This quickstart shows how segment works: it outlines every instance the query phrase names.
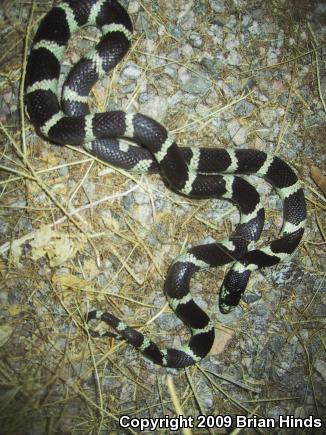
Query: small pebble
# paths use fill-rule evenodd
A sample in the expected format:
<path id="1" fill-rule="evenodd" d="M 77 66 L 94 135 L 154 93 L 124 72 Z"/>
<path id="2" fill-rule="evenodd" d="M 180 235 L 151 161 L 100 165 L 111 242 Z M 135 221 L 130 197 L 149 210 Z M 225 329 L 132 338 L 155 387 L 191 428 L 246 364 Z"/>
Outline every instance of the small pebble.
<path id="1" fill-rule="evenodd" d="M 136 79 L 141 76 L 141 71 L 139 67 L 135 64 L 131 63 L 129 63 L 124 69 L 122 72 L 123 77 L 130 79 Z"/>
<path id="2" fill-rule="evenodd" d="M 224 0 L 209 0 L 209 4 L 211 8 L 212 8 L 214 12 L 223 13 L 225 11 L 225 7 Z"/>

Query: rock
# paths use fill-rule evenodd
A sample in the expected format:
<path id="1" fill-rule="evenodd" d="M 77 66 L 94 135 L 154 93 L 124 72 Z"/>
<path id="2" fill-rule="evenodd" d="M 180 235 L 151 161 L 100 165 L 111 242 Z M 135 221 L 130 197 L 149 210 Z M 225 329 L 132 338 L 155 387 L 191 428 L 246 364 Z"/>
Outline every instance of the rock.
<path id="1" fill-rule="evenodd" d="M 235 106 L 234 110 L 237 115 L 241 117 L 245 117 L 251 115 L 255 108 L 255 105 L 250 102 L 246 100 L 243 100 L 238 103 Z"/>
<path id="2" fill-rule="evenodd" d="M 190 93 L 191 94 L 196 94 L 204 95 L 207 93 L 211 86 L 210 80 L 206 80 L 201 77 L 194 75 L 192 75 L 190 79 L 185 83 L 182 85 L 182 89 L 186 92 Z"/>
<path id="3" fill-rule="evenodd" d="M 138 12 L 140 8 L 140 5 L 138 1 L 130 1 L 129 6 L 128 4 L 128 9 L 127 9 L 129 14 L 134 14 Z"/>
<path id="4" fill-rule="evenodd" d="M 246 127 L 242 126 L 236 121 L 234 120 L 227 124 L 227 129 L 230 135 L 230 137 L 235 144 L 239 146 L 244 144 L 246 142 L 248 134 L 248 130 Z"/>
<path id="5" fill-rule="evenodd" d="M 196 32 L 193 32 L 189 37 L 190 42 L 193 47 L 197 48 L 201 48 L 204 44 L 203 40 L 200 34 Z"/>
<path id="6" fill-rule="evenodd" d="M 141 76 L 141 71 L 139 67 L 135 64 L 130 62 L 124 69 L 122 72 L 122 76 L 128 79 L 136 79 Z"/>
<path id="7" fill-rule="evenodd" d="M 318 359 L 314 362 L 314 366 L 325 382 L 326 382 L 326 363 L 325 361 L 321 359 Z"/>
<path id="8" fill-rule="evenodd" d="M 225 11 L 225 7 L 224 2 L 223 0 L 209 0 L 210 7 L 212 8 L 214 12 L 223 13 Z"/>

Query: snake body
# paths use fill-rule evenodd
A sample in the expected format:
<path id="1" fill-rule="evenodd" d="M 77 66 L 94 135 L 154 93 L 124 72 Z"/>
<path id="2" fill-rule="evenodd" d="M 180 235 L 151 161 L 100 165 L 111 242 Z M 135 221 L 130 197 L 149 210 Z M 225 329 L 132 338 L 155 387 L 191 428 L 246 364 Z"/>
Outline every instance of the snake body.
<path id="1" fill-rule="evenodd" d="M 274 265 L 290 256 L 296 249 L 303 235 L 306 213 L 304 194 L 297 177 L 292 169 L 281 159 L 256 150 L 230 150 L 207 148 L 180 148 L 165 127 L 149 117 L 141 114 L 116 111 L 91 114 L 88 108 L 87 99 L 92 86 L 103 74 L 107 74 L 123 57 L 130 47 L 132 31 L 132 23 L 125 9 L 114 0 L 66 0 L 51 9 L 42 20 L 34 38 L 27 64 L 25 83 L 25 104 L 28 116 L 39 134 L 50 141 L 60 145 L 68 144 L 81 145 L 100 158 L 124 169 L 142 171 L 159 172 L 173 190 L 187 196 L 202 198 L 212 197 L 228 199 L 236 204 L 240 211 L 240 222 L 231 236 L 219 242 L 193 247 L 175 259 L 168 272 L 164 288 L 171 307 L 181 320 L 190 328 L 191 338 L 187 344 L 178 349 L 170 348 L 163 350 L 140 332 L 130 327 L 110 313 L 96 310 L 87 313 L 87 320 L 98 319 L 107 323 L 118 333 L 118 337 L 124 339 L 157 364 L 169 367 L 180 368 L 195 364 L 208 354 L 214 341 L 214 329 L 209 317 L 194 301 L 190 292 L 190 280 L 195 272 L 233 262 L 233 266 L 225 277 L 219 296 L 219 308 L 225 314 L 238 304 L 245 289 L 251 272 L 260 268 Z M 261 249 L 255 249 L 251 246 L 259 239 L 264 223 L 264 211 L 257 191 L 245 180 L 236 174 L 252 174 L 266 178 L 274 187 L 283 201 L 283 215 L 284 221 L 280 237 Z M 68 75 L 60 102 L 58 98 L 58 84 L 61 66 L 66 46 L 73 33 L 87 25 L 95 25 L 101 30 L 102 36 L 97 46 L 84 56 Z M 121 144 L 120 138 L 126 138 L 136 144 L 126 146 Z M 91 332 L 95 335 L 117 336 L 111 332 L 99 333 Z"/>

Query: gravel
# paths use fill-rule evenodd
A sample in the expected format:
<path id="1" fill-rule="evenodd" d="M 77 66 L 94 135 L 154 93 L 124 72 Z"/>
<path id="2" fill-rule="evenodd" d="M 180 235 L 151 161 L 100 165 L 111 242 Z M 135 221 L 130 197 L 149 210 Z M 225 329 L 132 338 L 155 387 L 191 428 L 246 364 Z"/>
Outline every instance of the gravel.
<path id="1" fill-rule="evenodd" d="M 61 213 L 35 182 L 27 187 L 20 181 L 4 185 L 2 193 L 8 206 L 0 219 L 0 247 L 36 230 L 44 222 L 54 224 L 78 243 L 76 254 L 62 269 L 49 269 L 47 255 L 35 263 L 30 255 L 32 248 L 27 239 L 18 262 L 11 248 L 1 251 L 0 270 L 6 282 L 0 293 L 5 321 L 13 325 L 15 333 L 2 349 L 12 360 L 8 366 L 23 378 L 13 381 L 23 398 L 32 397 L 33 411 L 27 410 L 36 421 L 28 433 L 43 433 L 43 424 L 37 424 L 36 405 L 47 399 L 57 403 L 69 396 L 71 400 L 64 408 L 49 412 L 51 423 L 62 412 L 56 431 L 67 434 L 82 421 L 71 415 L 86 415 L 96 422 L 100 403 L 106 411 L 101 414 L 103 427 L 93 432 L 106 433 L 103 428 L 118 429 L 117 423 L 109 418 L 111 412 L 150 416 L 175 415 L 166 385 L 167 374 L 172 375 L 180 401 L 187 415 L 208 414 L 234 415 L 254 413 L 276 419 L 285 415 L 326 417 L 325 389 L 326 377 L 323 330 L 326 312 L 325 281 L 325 228 L 324 199 L 308 175 L 312 163 L 325 172 L 325 113 L 320 94 L 326 99 L 326 78 L 321 51 L 311 52 L 316 40 L 320 46 L 324 40 L 326 7 L 322 2 L 302 2 L 302 7 L 294 7 L 291 2 L 258 2 L 254 0 L 144 1 L 125 2 L 134 24 L 136 47 L 113 81 L 108 110 L 127 109 L 147 114 L 170 128 L 180 145 L 246 148 L 254 148 L 278 154 L 292 164 L 304 183 L 310 211 L 305 243 L 291 259 L 272 268 L 253 273 L 241 304 L 227 316 L 218 312 L 218 290 L 228 269 L 220 268 L 197 274 L 191 282 L 191 289 L 199 305 L 209 312 L 213 322 L 231 328 L 236 333 L 222 355 L 209 355 L 199 364 L 206 374 L 195 368 L 187 371 L 165 370 L 146 360 L 135 350 L 114 340 L 96 342 L 89 351 L 79 315 L 89 307 L 110 308 L 126 321 L 137 327 L 143 327 L 158 342 L 174 346 L 186 343 L 189 336 L 179 319 L 168 310 L 147 324 L 167 302 L 162 290 L 167 269 L 177 255 L 191 246 L 225 238 L 240 220 L 234 204 L 213 198 L 207 201 L 192 201 L 173 192 L 156 176 L 127 175 L 113 170 L 101 173 L 103 167 L 95 162 L 86 179 L 82 179 L 90 162 L 39 173 L 69 213 L 84 204 L 88 209 L 76 217 L 86 234 L 74 232 L 73 225 L 62 226 Z M 85 158 L 76 152 L 51 145 L 28 132 L 29 157 L 37 171 Z M 275 238 L 281 225 L 282 204 L 278 195 L 256 177 L 249 177 L 263 198 L 266 209 L 266 220 L 263 244 Z M 1 75 L 0 119 L 14 131 L 17 114 L 18 81 L 13 76 L 5 83 L 6 72 Z M 89 278 L 84 267 L 86 260 L 95 256 L 89 240 L 95 244 L 101 261 Z M 11 148 L 5 163 L 21 170 L 22 165 Z M 103 203 L 100 208 L 91 206 L 99 199 L 116 192 L 120 197 Z M 60 273 L 72 280 L 64 284 L 53 279 Z M 20 353 L 29 361 L 32 370 L 19 363 Z M 319 58 L 320 88 L 317 83 L 315 54 Z M 91 101 L 91 110 L 98 110 L 95 91 Z M 111 87 L 103 81 L 102 95 Z M 71 330 L 66 343 L 60 336 Z M 79 389 L 68 389 L 76 384 L 83 392 L 78 400 Z M 22 61 L 11 60 L 13 70 Z M 94 407 L 85 408 L 85 396 Z M 89 43 L 81 37 L 78 48 Z M 78 359 L 85 355 L 85 370 Z M 58 368 L 58 361 L 64 361 L 62 372 Z M 49 375 L 40 372 L 48 365 Z M 20 127 L 16 127 L 16 138 L 20 137 Z M 51 386 L 47 392 L 42 391 L 45 384 Z M 243 432 L 252 435 L 254 428 Z M 17 21 L 21 15 L 13 10 Z M 105 365 L 101 359 L 107 351 Z M 286 434 L 298 433 L 290 428 Z M 94 372 L 95 361 L 101 361 Z M 32 382 L 27 378 L 36 372 Z M 29 381 L 35 389 L 28 390 Z"/>

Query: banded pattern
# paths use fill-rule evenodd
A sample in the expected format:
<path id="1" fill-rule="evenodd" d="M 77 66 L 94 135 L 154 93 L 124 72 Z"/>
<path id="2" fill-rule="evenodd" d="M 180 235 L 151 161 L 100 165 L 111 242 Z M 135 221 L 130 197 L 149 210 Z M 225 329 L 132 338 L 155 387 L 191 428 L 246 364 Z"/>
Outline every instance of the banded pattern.
<path id="1" fill-rule="evenodd" d="M 231 236 L 220 242 L 196 246 L 190 249 L 175 260 L 168 271 L 164 289 L 172 309 L 190 329 L 191 337 L 188 343 L 180 349 L 171 348 L 162 350 L 153 342 L 109 313 L 95 310 L 88 313 L 87 320 L 96 319 L 104 321 L 116 330 L 118 335 L 107 331 L 103 334 L 91 332 L 95 335 L 115 336 L 126 340 L 154 362 L 167 367 L 181 368 L 197 363 L 209 352 L 214 340 L 214 328 L 208 316 L 194 301 L 190 292 L 190 279 L 196 271 L 233 262 L 233 266 L 225 278 L 220 295 L 220 310 L 225 313 L 238 304 L 253 270 L 273 265 L 291 255 L 298 245 L 303 234 L 306 214 L 304 196 L 296 176 L 290 167 L 280 159 L 255 150 L 229 150 L 202 148 L 179 148 L 171 134 L 155 120 L 138 113 L 134 114 L 118 111 L 90 114 L 87 102 L 89 92 L 99 77 L 111 70 L 124 56 L 130 45 L 132 26 L 129 16 L 120 4 L 113 0 L 66 0 L 58 4 L 43 18 L 34 38 L 27 65 L 25 85 L 25 103 L 28 115 L 39 134 L 57 144 L 81 144 L 102 159 L 125 169 L 141 171 L 160 172 L 170 187 L 184 195 L 201 198 L 215 197 L 228 199 L 238 205 L 240 212 L 240 222 Z M 256 190 L 246 181 L 237 175 L 249 173 L 260 175 L 270 181 L 282 199 L 284 206 L 284 223 L 280 238 L 261 249 L 252 249 L 252 245 L 259 239 L 264 221 L 264 211 Z M 60 69 L 66 45 L 74 32 L 86 25 L 95 25 L 102 31 L 102 37 L 96 47 L 84 56 L 68 75 L 60 103 L 57 95 Z M 136 145 L 126 145 L 120 142 L 120 138 L 129 138 Z"/>

